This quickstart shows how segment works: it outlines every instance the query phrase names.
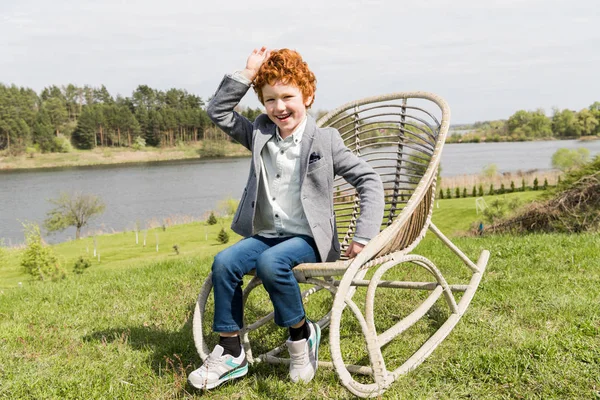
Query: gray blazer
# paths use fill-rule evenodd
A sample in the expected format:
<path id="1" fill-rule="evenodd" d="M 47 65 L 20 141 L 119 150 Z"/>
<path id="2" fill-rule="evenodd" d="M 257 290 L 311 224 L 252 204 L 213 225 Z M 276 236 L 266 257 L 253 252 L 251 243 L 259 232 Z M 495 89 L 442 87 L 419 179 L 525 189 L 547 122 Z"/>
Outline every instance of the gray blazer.
<path id="1" fill-rule="evenodd" d="M 383 186 L 379 175 L 363 160 L 354 155 L 344 144 L 338 131 L 333 128 L 317 128 L 315 119 L 309 115 L 301 143 L 300 168 L 301 202 L 322 261 L 336 261 L 340 255 L 340 244 L 338 240 L 333 203 L 333 182 L 335 174 L 341 176 L 356 188 L 360 196 L 361 206 L 361 214 L 357 222 L 355 236 L 371 239 L 378 234 L 383 216 L 384 204 Z M 233 110 L 246 93 L 249 87 L 227 76 L 222 81 L 207 108 L 208 115 L 215 124 L 234 139 L 252 152 L 252 161 L 247 182 L 231 226 L 233 231 L 245 237 L 252 236 L 261 165 L 260 158 L 262 149 L 275 134 L 275 125 L 266 114 L 260 114 L 253 123 Z M 309 157 L 313 152 L 321 156 L 319 160 L 309 164 Z"/>

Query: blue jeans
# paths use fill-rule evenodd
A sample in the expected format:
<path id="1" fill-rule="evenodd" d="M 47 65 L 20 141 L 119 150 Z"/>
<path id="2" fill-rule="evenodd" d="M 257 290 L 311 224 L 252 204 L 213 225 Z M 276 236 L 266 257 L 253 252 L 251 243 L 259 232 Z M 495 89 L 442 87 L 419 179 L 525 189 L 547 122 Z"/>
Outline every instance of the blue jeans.
<path id="1" fill-rule="evenodd" d="M 265 238 L 257 235 L 244 239 L 217 254 L 212 265 L 212 279 L 215 303 L 213 328 L 214 332 L 233 332 L 239 330 L 243 327 L 243 308 L 242 277 L 252 269 L 256 269 L 256 274 L 261 280 L 273 303 L 275 323 L 280 326 L 287 327 L 297 324 L 305 317 L 304 309 L 298 284 L 291 269 L 300 263 L 312 263 L 317 262 L 319 258 L 314 239 L 306 235 L 282 238 Z"/>

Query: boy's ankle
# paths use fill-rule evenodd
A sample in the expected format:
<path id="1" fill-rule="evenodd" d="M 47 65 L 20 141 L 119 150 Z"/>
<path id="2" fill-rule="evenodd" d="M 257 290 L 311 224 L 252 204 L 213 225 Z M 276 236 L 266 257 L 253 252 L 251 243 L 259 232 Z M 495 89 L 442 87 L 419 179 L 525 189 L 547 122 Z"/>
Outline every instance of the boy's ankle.
<path id="1" fill-rule="evenodd" d="M 310 333 L 308 322 L 305 318 L 304 324 L 301 326 L 297 328 L 289 327 L 290 340 L 293 341 L 298 341 L 304 339 L 308 340 Z"/>
<path id="2" fill-rule="evenodd" d="M 224 336 L 220 336 L 219 345 L 223 347 L 224 350 L 223 355 L 232 355 L 234 358 L 239 356 L 241 353 L 241 344 L 239 335 L 235 335 L 237 336 L 232 336 L 228 337 Z"/>

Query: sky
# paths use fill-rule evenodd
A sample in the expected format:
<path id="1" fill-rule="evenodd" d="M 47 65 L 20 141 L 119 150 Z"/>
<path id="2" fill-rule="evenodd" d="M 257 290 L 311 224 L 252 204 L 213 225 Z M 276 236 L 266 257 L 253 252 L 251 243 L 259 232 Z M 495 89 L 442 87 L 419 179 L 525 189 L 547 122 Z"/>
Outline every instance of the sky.
<path id="1" fill-rule="evenodd" d="M 291 48 L 300 52 L 318 79 L 314 110 L 331 110 L 347 102 L 364 97 L 403 91 L 428 91 L 442 96 L 450 105 L 453 124 L 507 118 L 519 109 L 532 110 L 543 108 L 549 116 L 553 107 L 580 110 L 600 100 L 600 13 L 595 0 L 543 0 L 365 1 L 343 0 L 268 1 L 114 0 L 18 0 L 0 0 L 0 83 L 33 88 L 39 93 L 45 86 L 74 84 L 98 87 L 104 84 L 112 95 L 130 96 L 137 86 L 144 84 L 159 90 L 179 88 L 207 99 L 213 94 L 224 74 L 243 68 L 252 49 L 264 45 L 270 48 Z M 256 107 L 260 105 L 251 90 L 242 101 L 242 105 Z"/>

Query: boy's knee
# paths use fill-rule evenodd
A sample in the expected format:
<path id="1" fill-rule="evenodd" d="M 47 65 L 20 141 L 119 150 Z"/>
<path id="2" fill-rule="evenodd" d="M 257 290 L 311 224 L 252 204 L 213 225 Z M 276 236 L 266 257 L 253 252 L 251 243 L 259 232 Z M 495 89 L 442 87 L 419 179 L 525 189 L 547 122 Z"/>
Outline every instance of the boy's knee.
<path id="1" fill-rule="evenodd" d="M 279 275 L 280 277 L 286 269 L 286 267 L 276 256 L 268 255 L 261 255 L 258 259 L 256 265 L 256 273 L 259 278 L 263 281 L 263 285 L 266 282 L 272 282 L 276 280 Z"/>
<path id="2" fill-rule="evenodd" d="M 224 252 L 220 252 L 214 258 L 211 270 L 212 270 L 213 276 L 217 275 L 218 276 L 223 276 L 227 274 L 232 271 L 233 264 L 233 260 L 226 254 Z"/>

